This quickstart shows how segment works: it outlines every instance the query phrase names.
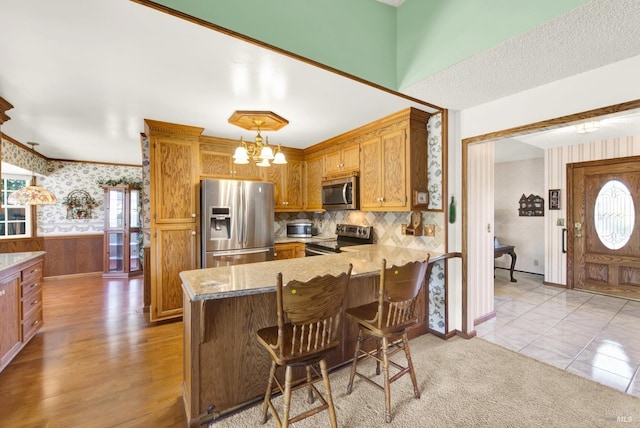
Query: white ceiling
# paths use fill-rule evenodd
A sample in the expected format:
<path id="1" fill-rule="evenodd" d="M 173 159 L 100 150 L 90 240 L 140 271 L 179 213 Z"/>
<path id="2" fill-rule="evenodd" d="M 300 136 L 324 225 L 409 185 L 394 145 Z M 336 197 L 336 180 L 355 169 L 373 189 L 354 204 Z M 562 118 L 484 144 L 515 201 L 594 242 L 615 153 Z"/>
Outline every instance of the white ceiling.
<path id="1" fill-rule="evenodd" d="M 49 158 L 132 164 L 142 164 L 139 140 L 145 118 L 203 127 L 206 135 L 251 139 L 252 133 L 226 123 L 234 110 L 271 110 L 289 120 L 290 125 L 269 135 L 271 143 L 304 148 L 409 106 L 434 111 L 426 105 L 402 98 L 126 0 L 62 0 L 54 2 L 1 0 L 0 49 L 0 95 L 16 107 L 6 113 L 13 119 L 3 125 L 2 132 L 24 144 L 32 140 L 41 144 L 37 149 Z M 610 0 L 593 0 L 585 5 L 483 53 L 469 59 L 405 89 L 405 94 L 447 108 L 466 108 L 640 53 L 640 3 L 636 0 L 616 0 L 614 8 Z"/>

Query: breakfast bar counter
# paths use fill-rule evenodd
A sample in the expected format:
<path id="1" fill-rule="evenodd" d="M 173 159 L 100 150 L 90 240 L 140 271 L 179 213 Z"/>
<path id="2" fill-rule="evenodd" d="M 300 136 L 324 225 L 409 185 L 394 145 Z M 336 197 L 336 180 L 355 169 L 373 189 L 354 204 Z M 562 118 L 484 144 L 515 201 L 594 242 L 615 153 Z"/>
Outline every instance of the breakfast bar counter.
<path id="1" fill-rule="evenodd" d="M 188 421 L 191 426 L 198 426 L 257 400 L 264 396 L 270 365 L 270 358 L 254 337 L 257 329 L 276 324 L 275 295 L 276 275 L 282 271 L 284 284 L 292 279 L 306 281 L 316 276 L 328 274 L 336 275 L 347 270 L 349 263 L 354 266 L 345 304 L 347 308 L 371 302 L 376 298 L 382 259 L 386 259 L 388 264 L 402 265 L 410 261 L 425 260 L 430 254 L 430 264 L 445 255 L 397 247 L 376 245 L 349 246 L 348 251 L 330 255 L 264 262 L 181 272 L 184 300 L 184 372 L 183 397 Z M 357 327 L 344 321 L 341 326 L 341 345 L 327 357 L 329 367 L 336 367 L 352 359 L 357 337 Z M 428 297 L 423 286 L 417 308 L 419 323 L 411 330 L 411 336 L 423 335 L 428 329 Z"/>

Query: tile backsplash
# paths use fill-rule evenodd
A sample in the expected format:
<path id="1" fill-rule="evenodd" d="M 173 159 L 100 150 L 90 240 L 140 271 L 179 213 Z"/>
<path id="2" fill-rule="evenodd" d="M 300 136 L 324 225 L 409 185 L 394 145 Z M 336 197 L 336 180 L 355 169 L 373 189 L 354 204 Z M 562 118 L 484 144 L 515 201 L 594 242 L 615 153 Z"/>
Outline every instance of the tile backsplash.
<path id="1" fill-rule="evenodd" d="M 443 212 L 422 212 L 423 224 L 435 224 L 435 237 L 422 236 L 418 237 L 403 235 L 401 225 L 410 223 L 411 212 L 378 212 L 346 211 L 333 211 L 322 213 L 275 213 L 275 236 L 286 236 L 286 226 L 287 222 L 298 219 L 310 219 L 318 230 L 319 235 L 334 236 L 336 225 L 341 223 L 373 226 L 374 234 L 374 243 L 382 245 L 390 245 L 408 248 L 441 252 L 445 251 L 444 238 L 445 217 Z"/>

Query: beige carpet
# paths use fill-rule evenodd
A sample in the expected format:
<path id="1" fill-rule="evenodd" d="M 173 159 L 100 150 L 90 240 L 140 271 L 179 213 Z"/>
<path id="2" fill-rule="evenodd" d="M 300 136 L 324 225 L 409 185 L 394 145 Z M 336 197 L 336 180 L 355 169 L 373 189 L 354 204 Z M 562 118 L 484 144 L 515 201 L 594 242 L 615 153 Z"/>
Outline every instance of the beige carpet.
<path id="1" fill-rule="evenodd" d="M 640 427 L 640 399 L 527 357 L 478 338 L 467 340 L 456 337 L 446 341 L 427 334 L 411 341 L 411 349 L 422 397 L 414 400 L 409 377 L 405 376 L 393 384 L 391 393 L 393 418 L 392 424 L 385 424 L 383 418 L 384 394 L 356 377 L 352 395 L 345 394 L 349 368 L 332 373 L 330 379 L 340 427 L 602 427 Z M 271 415 L 264 426 L 260 422 L 261 403 L 239 413 L 219 419 L 211 427 L 243 427 L 276 426 Z M 328 413 L 322 412 L 292 426 L 314 428 L 329 426 Z M 293 404 L 304 404 L 304 400 L 294 396 Z M 278 398 L 275 404 L 280 405 L 282 400 Z"/>

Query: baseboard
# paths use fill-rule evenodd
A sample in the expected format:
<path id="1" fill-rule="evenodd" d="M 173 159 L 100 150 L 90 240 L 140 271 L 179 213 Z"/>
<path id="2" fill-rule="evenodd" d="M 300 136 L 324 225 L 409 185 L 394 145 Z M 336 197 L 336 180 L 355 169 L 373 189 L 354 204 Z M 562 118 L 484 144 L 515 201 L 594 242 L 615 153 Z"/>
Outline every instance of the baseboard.
<path id="1" fill-rule="evenodd" d="M 72 274 L 64 275 L 52 276 L 44 277 L 45 280 L 61 280 L 74 278 L 87 277 L 102 276 L 102 271 L 98 272 L 92 272 L 84 273 Z"/>
<path id="2" fill-rule="evenodd" d="M 477 334 L 475 330 L 472 331 L 468 333 L 458 330 L 454 330 L 456 335 L 465 339 L 471 339 L 475 337 L 476 337 Z"/>
<path id="3" fill-rule="evenodd" d="M 474 320 L 474 326 L 476 326 L 484 322 L 496 317 L 496 313 L 495 310 L 494 310 Z"/>
<path id="4" fill-rule="evenodd" d="M 544 281 L 543 280 L 543 285 L 551 286 L 561 288 L 567 288 L 567 286 L 562 284 L 555 283 Z"/>

